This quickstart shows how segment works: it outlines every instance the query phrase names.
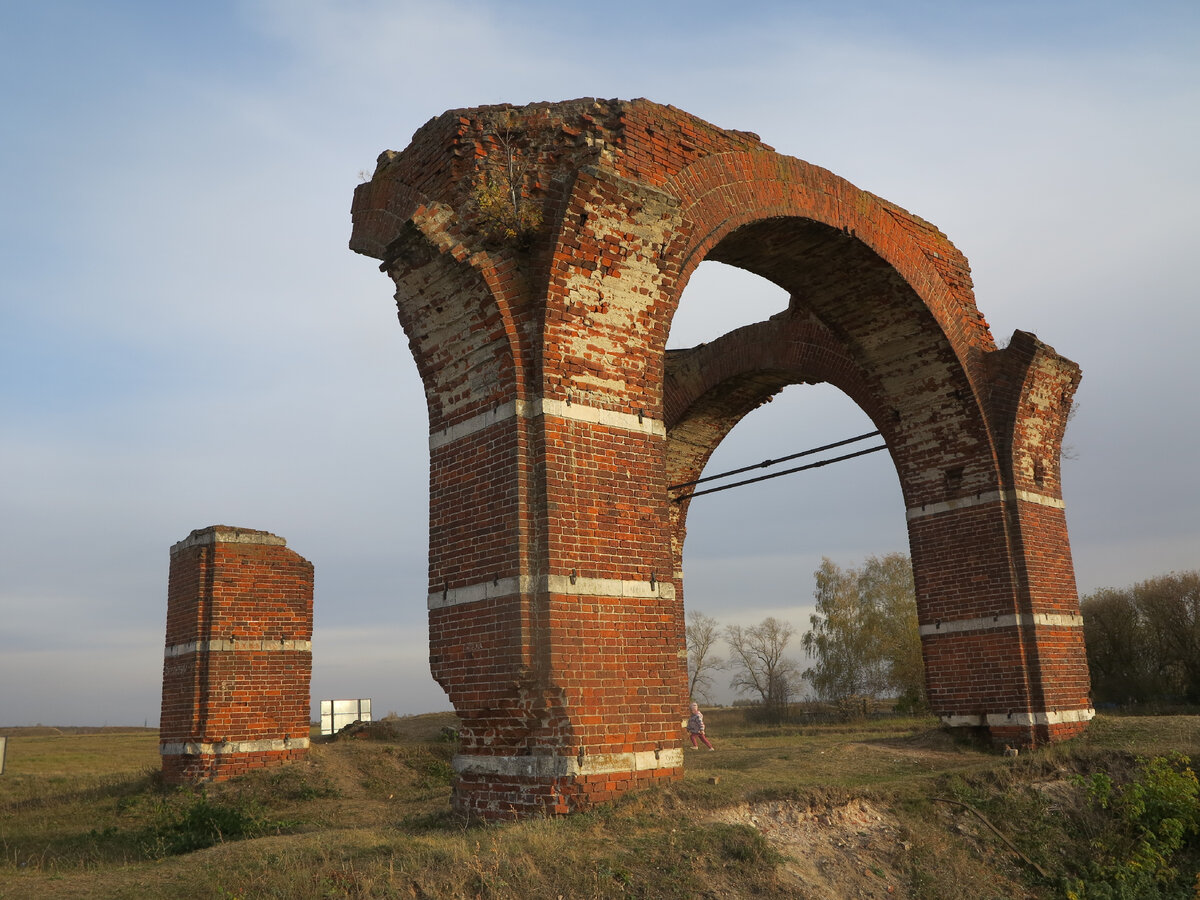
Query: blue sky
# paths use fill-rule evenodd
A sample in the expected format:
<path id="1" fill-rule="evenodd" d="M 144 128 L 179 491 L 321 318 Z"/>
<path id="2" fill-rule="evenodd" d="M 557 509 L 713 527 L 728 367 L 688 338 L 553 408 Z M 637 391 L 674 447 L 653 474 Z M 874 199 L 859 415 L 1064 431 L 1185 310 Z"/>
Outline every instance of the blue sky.
<path id="1" fill-rule="evenodd" d="M 169 546 L 195 528 L 219 523 L 272 530 L 317 566 L 313 698 L 371 696 L 376 711 L 418 712 L 447 706 L 427 672 L 425 640 L 426 454 L 424 401 L 384 276 L 348 250 L 350 193 L 384 148 L 401 149 L 423 122 L 449 108 L 590 96 L 655 99 L 728 127 L 754 131 L 780 151 L 816 163 L 938 224 L 971 260 L 979 304 L 998 338 L 1029 329 L 1084 369 L 1063 489 L 1081 591 L 1200 567 L 1200 488 L 1194 339 L 1200 320 L 1194 267 L 1200 150 L 1200 9 L 1193 3 L 760 3 L 368 2 L 364 0 L 266 0 L 193 4 L 49 0 L 0 6 L 0 80 L 6 129 L 0 148 L 0 663 L 0 724 L 154 724 L 158 711 Z M 685 563 L 688 605 L 730 623 L 776 615 L 804 625 L 821 556 L 847 565 L 906 546 L 900 491 L 889 462 L 881 455 L 695 502 Z M 717 471 L 870 430 L 861 413 L 833 390 L 792 388 L 737 427 L 712 460 Z M 783 308 L 781 291 L 712 262 L 701 267 L 672 330 L 672 344 L 686 346 Z"/>

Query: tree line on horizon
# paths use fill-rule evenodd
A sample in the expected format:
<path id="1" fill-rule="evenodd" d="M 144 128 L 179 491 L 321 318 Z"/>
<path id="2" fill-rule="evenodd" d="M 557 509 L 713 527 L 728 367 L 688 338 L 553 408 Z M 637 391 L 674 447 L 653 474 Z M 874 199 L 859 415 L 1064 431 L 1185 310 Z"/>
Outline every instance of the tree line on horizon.
<path id="1" fill-rule="evenodd" d="M 925 681 L 911 559 L 904 553 L 868 556 L 861 566 L 844 568 L 825 557 L 815 573 L 815 609 L 802 636 L 792 623 L 770 616 L 753 626 L 725 625 L 699 611 L 690 613 L 686 624 L 689 693 L 693 700 L 710 702 L 718 673 L 729 673 L 729 688 L 776 719 L 782 716 L 793 701 L 811 699 L 838 704 L 850 698 L 893 699 L 899 708 L 917 712 L 925 706 Z M 1094 703 L 1101 706 L 1127 706 L 1149 703 L 1200 704 L 1200 570 L 1162 575 L 1126 588 L 1104 588 L 1080 598 Z M 789 652 L 796 636 L 810 664 L 804 669 Z M 728 654 L 718 655 L 722 643 Z"/>
<path id="2" fill-rule="evenodd" d="M 1094 703 L 1103 706 L 1133 706 L 1149 703 L 1200 704 L 1200 569 L 1158 576 L 1125 588 L 1104 588 L 1084 596 L 1081 603 Z"/>
<path id="3" fill-rule="evenodd" d="M 812 664 L 803 669 L 787 651 L 798 632 L 793 624 L 770 616 L 754 626 L 722 625 L 715 619 L 697 611 L 689 614 L 687 625 L 689 692 L 694 699 L 710 701 L 717 672 L 729 672 L 729 688 L 759 704 L 771 717 L 780 717 L 793 701 L 812 698 L 835 703 L 851 697 L 897 698 L 914 709 L 924 704 L 924 680 L 911 561 L 904 553 L 868 557 L 861 566 L 844 568 L 825 557 L 816 572 L 815 609 L 799 642 Z M 716 653 L 722 642 L 729 652 L 724 658 Z"/>

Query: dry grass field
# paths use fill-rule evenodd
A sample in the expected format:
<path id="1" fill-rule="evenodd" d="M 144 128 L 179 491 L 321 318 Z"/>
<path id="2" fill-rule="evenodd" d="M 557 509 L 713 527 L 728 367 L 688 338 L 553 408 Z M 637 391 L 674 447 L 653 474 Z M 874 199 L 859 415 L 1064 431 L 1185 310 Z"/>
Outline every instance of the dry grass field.
<path id="1" fill-rule="evenodd" d="M 8 765 L 0 781 L 0 898 L 81 897 L 114 898 L 763 898 L 1064 898 L 1109 827 L 1088 799 L 1087 780 L 1100 771 L 1116 783 L 1137 778 L 1138 759 L 1200 753 L 1200 717 L 1099 717 L 1082 740 L 1011 758 L 953 736 L 928 719 L 893 719 L 806 727 L 748 725 L 739 710 L 713 710 L 705 715 L 717 752 L 687 751 L 684 781 L 630 796 L 612 806 L 568 818 L 488 826 L 460 821 L 448 810 L 454 748 L 441 731 L 456 724 L 450 713 L 390 719 L 375 737 L 315 744 L 307 761 L 202 789 L 164 789 L 157 776 L 157 735 L 152 729 L 8 729 Z M 1176 884 L 1195 883 L 1195 835 L 1176 858 Z"/>

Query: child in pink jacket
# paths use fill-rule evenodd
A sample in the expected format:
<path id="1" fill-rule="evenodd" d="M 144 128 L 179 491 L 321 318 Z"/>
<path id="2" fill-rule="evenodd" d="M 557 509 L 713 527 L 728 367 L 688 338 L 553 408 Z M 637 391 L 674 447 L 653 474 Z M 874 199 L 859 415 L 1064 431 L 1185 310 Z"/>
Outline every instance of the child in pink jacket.
<path id="1" fill-rule="evenodd" d="M 697 739 L 705 744 L 710 751 L 715 750 L 712 744 L 705 734 L 705 727 L 702 713 L 699 711 L 698 704 L 692 702 L 691 707 L 691 714 L 687 722 L 686 728 L 690 736 L 692 749 L 697 749 Z"/>

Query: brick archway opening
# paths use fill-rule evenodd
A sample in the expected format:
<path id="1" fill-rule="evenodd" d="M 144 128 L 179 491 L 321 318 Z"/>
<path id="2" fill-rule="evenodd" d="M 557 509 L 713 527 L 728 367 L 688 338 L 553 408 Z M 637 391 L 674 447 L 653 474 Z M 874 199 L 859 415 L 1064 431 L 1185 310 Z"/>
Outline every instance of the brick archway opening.
<path id="1" fill-rule="evenodd" d="M 814 605 L 814 574 L 826 556 L 843 565 L 861 561 L 865 556 L 908 551 L 899 478 L 886 451 L 856 459 L 696 498 L 687 515 L 681 579 L 686 617 L 697 611 L 726 624 L 755 625 L 768 615 L 790 623 L 798 630 L 787 651 L 802 669 L 810 665 L 800 644 Z M 846 395 L 827 384 L 794 384 L 784 387 L 771 401 L 743 417 L 717 446 L 701 475 L 709 476 L 872 431 L 874 426 Z M 700 490 L 772 473 L 876 445 L 878 437 L 829 451 L 697 486 Z M 710 696 L 714 703 L 740 698 L 728 688 L 729 673 L 719 673 Z"/>
<path id="2" fill-rule="evenodd" d="M 896 469 L 886 453 L 878 453 L 838 465 L 698 498 L 687 517 L 687 535 L 677 581 L 684 589 L 685 616 L 697 610 L 724 623 L 754 624 L 769 614 L 790 623 L 803 633 L 813 601 L 812 576 L 825 555 L 841 561 L 875 553 L 907 550 L 902 497 Z M 714 448 L 701 475 L 708 476 L 874 430 L 874 424 L 849 396 L 827 383 L 789 383 L 738 422 Z M 788 292 L 761 276 L 714 260 L 703 261 L 682 293 L 668 341 L 668 354 L 720 340 L 728 332 L 788 313 Z M 879 443 L 877 439 L 768 469 L 753 469 L 728 481 L 750 478 Z M 720 675 L 711 694 L 715 702 L 733 697 Z M 805 667 L 798 636 L 788 650 Z"/>
<path id="3" fill-rule="evenodd" d="M 767 279 L 746 270 L 713 260 L 703 260 L 689 279 L 672 320 L 666 346 L 668 350 L 685 350 L 716 339 L 735 328 L 770 318 L 787 310 L 790 301 L 786 291 Z"/>

